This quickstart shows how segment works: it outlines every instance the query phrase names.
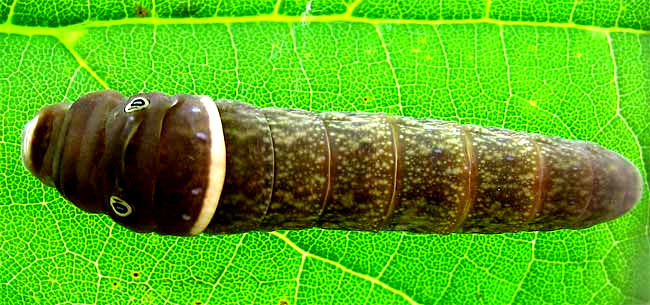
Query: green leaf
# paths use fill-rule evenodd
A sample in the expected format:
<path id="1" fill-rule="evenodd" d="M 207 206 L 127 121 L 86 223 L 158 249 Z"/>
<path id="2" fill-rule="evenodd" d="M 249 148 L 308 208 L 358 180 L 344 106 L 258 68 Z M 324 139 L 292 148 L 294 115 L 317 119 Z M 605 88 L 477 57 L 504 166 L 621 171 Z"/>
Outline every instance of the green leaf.
<path id="1" fill-rule="evenodd" d="M 0 299 L 12 304 L 564 304 L 650 304 L 650 205 L 647 194 L 632 212 L 619 219 L 584 230 L 490 235 L 420 235 L 397 232 L 365 233 L 314 229 L 310 230 L 178 238 L 132 233 L 114 224 L 108 217 L 83 213 L 29 175 L 20 162 L 20 134 L 22 126 L 44 105 L 75 98 L 92 91 L 111 87 L 128 95 L 143 91 L 207 94 L 215 98 L 236 99 L 262 106 L 294 107 L 316 111 L 380 111 L 407 116 L 437 118 L 593 141 L 623 154 L 639 167 L 647 181 L 650 164 L 650 5 L 647 0 L 599 1 L 459 1 L 374 0 L 182 1 L 49 0 L 40 2 L 4 0 L 0 10 L 0 54 L 3 64 L 0 68 L 0 218 Z"/>

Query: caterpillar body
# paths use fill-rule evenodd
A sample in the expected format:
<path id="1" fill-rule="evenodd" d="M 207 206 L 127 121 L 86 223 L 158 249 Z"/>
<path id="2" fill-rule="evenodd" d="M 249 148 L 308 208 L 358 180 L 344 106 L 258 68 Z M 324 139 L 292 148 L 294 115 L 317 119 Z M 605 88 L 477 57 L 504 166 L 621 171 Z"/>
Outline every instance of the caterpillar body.
<path id="1" fill-rule="evenodd" d="M 73 103 L 61 103 L 45 107 L 22 130 L 22 157 L 24 166 L 45 184 L 56 188 L 68 200 L 85 211 L 108 214 L 117 222 L 134 231 L 174 235 L 194 235 L 200 233 L 235 233 L 253 230 L 297 229 L 315 227 L 366 231 L 395 230 L 428 233 L 474 232 L 487 233 L 585 228 L 618 217 L 633 207 L 641 198 L 642 180 L 638 170 L 626 159 L 593 143 L 436 120 L 391 116 L 381 113 L 315 113 L 296 109 L 258 108 L 244 103 L 182 94 L 171 96 L 159 93 L 140 94 L 127 98 L 114 91 L 100 91 L 82 97 Z"/>

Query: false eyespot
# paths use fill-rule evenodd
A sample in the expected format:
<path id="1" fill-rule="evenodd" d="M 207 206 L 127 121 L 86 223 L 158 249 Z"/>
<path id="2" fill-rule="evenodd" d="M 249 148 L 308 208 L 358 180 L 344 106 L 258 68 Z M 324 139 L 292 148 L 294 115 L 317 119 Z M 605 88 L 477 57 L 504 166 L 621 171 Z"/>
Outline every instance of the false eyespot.
<path id="1" fill-rule="evenodd" d="M 131 206 L 125 201 L 119 197 L 112 195 L 114 196 L 110 196 L 110 201 L 109 203 L 114 213 L 119 216 L 124 217 L 129 216 L 133 211 Z"/>
<path id="2" fill-rule="evenodd" d="M 139 96 L 134 98 L 129 102 L 127 104 L 124 108 L 124 111 L 127 113 L 138 111 L 145 109 L 149 106 L 150 102 L 149 101 L 146 97 Z"/>

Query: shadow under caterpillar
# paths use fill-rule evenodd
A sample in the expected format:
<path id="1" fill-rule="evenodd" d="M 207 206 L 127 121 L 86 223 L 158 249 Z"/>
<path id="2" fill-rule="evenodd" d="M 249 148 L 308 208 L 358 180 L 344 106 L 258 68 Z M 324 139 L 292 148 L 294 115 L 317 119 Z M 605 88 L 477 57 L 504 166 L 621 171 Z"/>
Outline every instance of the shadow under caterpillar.
<path id="1" fill-rule="evenodd" d="M 255 107 L 244 103 L 222 100 L 214 101 L 206 96 L 178 95 L 170 96 L 159 93 L 140 94 L 127 98 L 114 91 L 101 91 L 81 97 L 74 103 L 61 103 L 45 107 L 24 128 L 22 138 L 22 158 L 25 167 L 45 184 L 55 188 L 68 200 L 85 211 L 108 214 L 117 222 L 134 231 L 176 235 L 194 235 L 200 233 L 234 233 L 255 230 L 299 229 L 313 227 L 367 231 L 398 230 L 426 233 L 472 232 L 484 233 L 585 228 L 618 217 L 633 207 L 641 197 L 642 179 L 638 170 L 623 157 L 592 143 L 436 120 L 391 116 L 381 113 L 316 113 L 299 110 Z"/>

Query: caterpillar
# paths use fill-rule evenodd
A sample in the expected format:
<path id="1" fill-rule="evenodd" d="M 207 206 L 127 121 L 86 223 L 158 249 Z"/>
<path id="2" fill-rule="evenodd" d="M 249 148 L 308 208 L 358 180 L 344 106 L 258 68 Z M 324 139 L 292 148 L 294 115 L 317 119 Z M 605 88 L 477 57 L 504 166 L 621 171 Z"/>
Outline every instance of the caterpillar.
<path id="1" fill-rule="evenodd" d="M 299 229 L 312 227 L 365 231 L 391 230 L 424 233 L 492 233 L 586 228 L 618 217 L 633 207 L 641 199 L 642 179 L 638 170 L 625 158 L 594 143 L 430 119 L 419 119 L 376 113 L 309 112 L 295 109 L 259 108 L 245 103 L 184 94 L 143 93 L 128 98 L 111 90 L 87 94 L 73 103 L 60 103 L 44 107 L 23 129 L 21 151 L 23 165 L 45 185 L 56 188 L 63 197 L 84 211 L 107 214 L 118 223 L 137 232 L 155 232 L 159 234 L 189 236 L 201 233 L 236 233 L 257 230 Z"/>

